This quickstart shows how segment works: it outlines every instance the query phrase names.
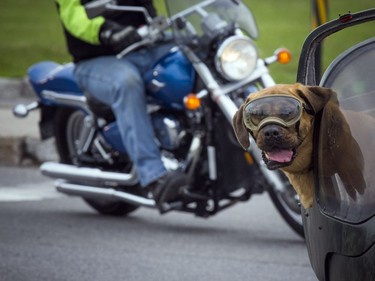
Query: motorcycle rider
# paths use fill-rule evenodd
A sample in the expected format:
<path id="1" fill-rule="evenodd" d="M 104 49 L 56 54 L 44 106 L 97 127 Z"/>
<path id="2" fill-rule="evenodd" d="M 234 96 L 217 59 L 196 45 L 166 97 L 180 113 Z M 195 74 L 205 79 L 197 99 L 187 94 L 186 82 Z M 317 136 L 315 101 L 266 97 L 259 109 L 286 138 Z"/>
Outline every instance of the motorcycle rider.
<path id="1" fill-rule="evenodd" d="M 178 186 L 174 186 L 175 178 L 184 176 L 177 171 L 167 172 L 161 159 L 161 154 L 156 142 L 150 118 L 147 112 L 145 89 L 144 81 L 142 75 L 162 56 L 168 52 L 171 46 L 170 44 L 161 44 L 151 48 L 143 47 L 132 52 L 119 60 L 115 55 L 131 44 L 141 40 L 136 28 L 146 23 L 143 13 L 135 12 L 110 13 L 90 19 L 88 18 L 83 5 L 92 0 L 56 0 L 59 14 L 63 27 L 68 49 L 75 63 L 74 75 L 80 87 L 94 98 L 111 107 L 116 119 L 124 145 L 137 170 L 141 186 L 147 188 L 152 194 L 161 213 L 163 209 L 163 203 L 174 201 L 178 196 Z M 117 5 L 140 6 L 146 8 L 151 17 L 156 17 L 156 10 L 151 0 L 118 0 Z"/>

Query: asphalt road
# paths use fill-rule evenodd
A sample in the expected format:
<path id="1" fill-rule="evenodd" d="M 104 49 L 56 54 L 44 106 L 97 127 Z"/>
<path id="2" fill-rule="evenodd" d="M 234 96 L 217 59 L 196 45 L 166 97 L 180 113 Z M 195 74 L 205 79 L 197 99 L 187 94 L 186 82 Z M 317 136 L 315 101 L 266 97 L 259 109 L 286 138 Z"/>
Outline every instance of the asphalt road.
<path id="1" fill-rule="evenodd" d="M 29 168 L 0 167 L 0 281 L 65 281 L 150 280 L 157 281 L 174 280 L 178 281 L 191 280 L 198 281 L 202 280 L 229 281 L 237 280 L 288 281 L 300 280 L 307 281 L 317 280 L 310 266 L 304 241 L 291 230 L 278 214 L 266 194 L 255 196 L 248 202 L 237 205 L 209 219 L 196 218 L 190 214 L 170 213 L 162 216 L 153 210 L 141 208 L 127 217 L 114 218 L 98 215 L 86 205 L 81 199 L 64 196 L 54 191 L 51 180 L 41 177 L 37 169 Z"/>

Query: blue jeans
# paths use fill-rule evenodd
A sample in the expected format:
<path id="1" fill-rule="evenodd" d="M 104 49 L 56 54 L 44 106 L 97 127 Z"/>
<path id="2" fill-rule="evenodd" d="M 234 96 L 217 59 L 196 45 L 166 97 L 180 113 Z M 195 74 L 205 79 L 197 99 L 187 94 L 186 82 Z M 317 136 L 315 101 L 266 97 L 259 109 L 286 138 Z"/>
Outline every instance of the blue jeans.
<path id="1" fill-rule="evenodd" d="M 149 114 L 147 112 L 146 95 L 143 75 L 147 72 L 160 57 L 167 53 L 172 45 L 164 45 L 151 49 L 143 49 L 133 52 L 118 60 L 115 56 L 103 56 L 80 62 L 75 66 L 75 76 L 80 87 L 97 99 L 111 107 L 116 119 L 124 145 L 137 170 L 140 180 L 141 186 L 146 186 L 167 173 L 161 159 L 160 151 L 156 142 Z"/>

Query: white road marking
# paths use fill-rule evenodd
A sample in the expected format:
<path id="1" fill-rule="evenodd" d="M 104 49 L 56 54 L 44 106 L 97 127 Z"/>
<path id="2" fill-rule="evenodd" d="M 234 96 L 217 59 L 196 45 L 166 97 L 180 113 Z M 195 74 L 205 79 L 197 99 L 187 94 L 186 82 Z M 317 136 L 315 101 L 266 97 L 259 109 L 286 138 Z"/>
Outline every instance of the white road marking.
<path id="1" fill-rule="evenodd" d="M 37 201 L 47 199 L 51 199 L 61 197 L 65 196 L 64 195 L 56 191 L 55 186 L 54 188 L 53 182 L 44 182 L 40 183 L 33 184 L 33 183 L 14 186 L 0 186 L 0 202 L 6 202 L 29 201 Z"/>

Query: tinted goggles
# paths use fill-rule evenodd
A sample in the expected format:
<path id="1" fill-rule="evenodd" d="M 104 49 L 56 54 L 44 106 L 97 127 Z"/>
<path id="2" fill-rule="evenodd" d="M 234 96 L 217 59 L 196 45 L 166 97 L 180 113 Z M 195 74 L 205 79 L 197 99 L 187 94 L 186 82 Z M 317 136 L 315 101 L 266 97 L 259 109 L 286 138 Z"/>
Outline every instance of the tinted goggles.
<path id="1" fill-rule="evenodd" d="M 261 129 L 265 125 L 270 123 L 274 123 L 279 124 L 285 127 L 289 127 L 293 125 L 299 121 L 302 115 L 304 105 L 301 101 L 296 98 L 292 96 L 284 95 L 273 95 L 271 96 L 261 97 L 253 100 L 246 104 L 244 108 L 243 115 L 243 120 L 246 127 L 251 130 L 255 131 Z"/>

